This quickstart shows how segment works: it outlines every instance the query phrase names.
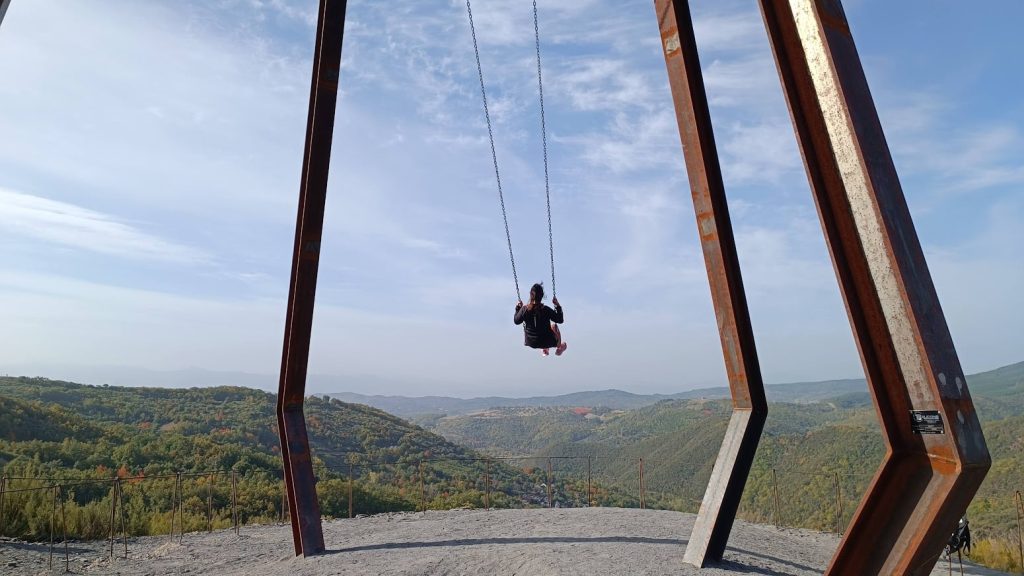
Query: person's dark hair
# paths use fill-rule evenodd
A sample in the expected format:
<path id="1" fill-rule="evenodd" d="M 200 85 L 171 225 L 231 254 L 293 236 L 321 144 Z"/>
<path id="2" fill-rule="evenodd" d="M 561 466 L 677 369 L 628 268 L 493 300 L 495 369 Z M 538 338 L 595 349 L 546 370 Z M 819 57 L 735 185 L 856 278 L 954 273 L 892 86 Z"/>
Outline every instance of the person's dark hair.
<path id="1" fill-rule="evenodd" d="M 537 306 L 541 306 L 544 295 L 543 283 L 535 283 L 530 290 L 530 301 L 527 307 L 529 310 L 533 310 Z"/>

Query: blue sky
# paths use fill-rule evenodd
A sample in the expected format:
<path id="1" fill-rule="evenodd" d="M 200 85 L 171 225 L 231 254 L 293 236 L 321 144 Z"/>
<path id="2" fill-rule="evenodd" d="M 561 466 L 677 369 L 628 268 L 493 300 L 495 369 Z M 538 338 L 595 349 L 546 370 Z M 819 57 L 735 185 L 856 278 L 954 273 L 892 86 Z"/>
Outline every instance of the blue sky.
<path id="1" fill-rule="evenodd" d="M 653 11 L 650 0 L 540 0 L 558 288 L 566 313 L 567 356 L 545 359 L 521 346 L 522 334 L 510 321 L 515 297 L 493 177 L 464 3 L 458 0 L 350 1 L 310 368 L 312 390 L 402 394 L 519 395 L 614 387 L 639 392 L 666 392 L 724 383 L 724 371 Z M 118 367 L 276 374 L 279 364 L 316 13 L 315 0 L 101 1 L 13 0 L 0 30 L 0 370 L 94 381 Z M 1013 0 L 984 2 L 856 0 L 844 3 L 901 179 L 965 371 L 985 370 L 1024 359 L 1024 255 L 1024 104 L 1016 23 L 1024 20 L 1024 4 Z M 694 2 L 697 33 L 764 376 L 770 382 L 855 377 L 862 373 L 755 1 Z M 530 3 L 525 0 L 476 0 L 474 8 L 521 284 L 548 279 L 542 167 Z"/>

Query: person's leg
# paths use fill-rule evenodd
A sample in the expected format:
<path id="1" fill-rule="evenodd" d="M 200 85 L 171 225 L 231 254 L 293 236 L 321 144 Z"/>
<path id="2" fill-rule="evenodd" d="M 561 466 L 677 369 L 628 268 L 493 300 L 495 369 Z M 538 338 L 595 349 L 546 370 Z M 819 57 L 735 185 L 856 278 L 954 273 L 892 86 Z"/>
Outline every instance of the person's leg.
<path id="1" fill-rule="evenodd" d="M 552 325 L 552 329 L 556 337 L 558 343 L 556 349 L 555 353 L 558 357 L 566 350 L 567 344 L 563 341 L 561 333 L 559 327 L 553 323 Z"/>

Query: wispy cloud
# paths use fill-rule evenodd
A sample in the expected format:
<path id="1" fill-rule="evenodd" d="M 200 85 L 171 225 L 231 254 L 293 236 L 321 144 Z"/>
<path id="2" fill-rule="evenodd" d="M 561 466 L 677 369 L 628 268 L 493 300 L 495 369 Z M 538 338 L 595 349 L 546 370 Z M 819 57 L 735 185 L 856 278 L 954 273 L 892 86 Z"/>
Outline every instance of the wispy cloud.
<path id="1" fill-rule="evenodd" d="M 964 118 L 967 112 L 946 98 L 932 92 L 910 91 L 892 94 L 890 90 L 881 91 L 885 106 L 879 108 L 898 166 L 911 178 L 928 182 L 930 190 L 921 191 L 931 194 L 967 193 L 985 191 L 1024 183 L 1024 136 L 1016 125 L 1009 123 L 976 123 L 967 127 L 955 120 Z"/>
<path id="2" fill-rule="evenodd" d="M 568 100 L 575 109 L 583 111 L 638 109 L 649 109 L 652 104 L 652 98 L 656 92 L 652 88 L 653 82 L 646 71 L 638 70 L 626 59 L 587 58 L 564 65 L 553 75 L 554 79 L 551 83 L 557 97 L 562 97 Z"/>
<path id="3" fill-rule="evenodd" d="M 188 264 L 208 263 L 212 259 L 203 250 L 168 241 L 117 219 L 111 215 L 68 203 L 0 188 L 0 219 L 6 223 L 3 234 L 38 239 L 75 250 L 81 250 L 139 260 L 152 260 Z"/>
<path id="4" fill-rule="evenodd" d="M 750 123 L 743 121 L 736 121 L 730 125 L 720 126 L 719 132 L 723 137 L 720 152 L 724 178 L 729 185 L 754 185 L 762 187 L 767 184 L 777 185 L 788 177 L 802 177 L 803 168 L 792 127 L 787 120 L 779 120 Z"/>

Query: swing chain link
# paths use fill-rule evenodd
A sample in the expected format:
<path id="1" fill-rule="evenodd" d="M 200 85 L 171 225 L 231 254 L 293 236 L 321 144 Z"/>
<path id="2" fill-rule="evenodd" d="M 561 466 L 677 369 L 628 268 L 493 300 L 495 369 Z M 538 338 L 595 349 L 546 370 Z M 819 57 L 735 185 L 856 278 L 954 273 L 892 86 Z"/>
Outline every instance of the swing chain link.
<path id="1" fill-rule="evenodd" d="M 466 0 L 467 12 L 470 24 L 477 67 L 488 133 L 499 197 L 513 275 L 518 300 L 522 301 L 514 258 L 508 222 L 506 207 L 504 201 L 499 169 L 491 120 L 489 112 L 480 56 L 470 0 Z"/>
<path id="2" fill-rule="evenodd" d="M 538 10 L 536 0 L 533 0 L 533 11 L 535 34 L 535 41 L 537 61 L 537 72 L 539 95 L 542 137 L 546 203 L 547 209 L 547 218 L 549 237 L 549 248 L 552 284 L 552 296 L 557 297 L 554 259 L 553 238 L 548 160 L 548 150 L 546 134 L 546 124 L 541 66 L 541 57 Z"/>

